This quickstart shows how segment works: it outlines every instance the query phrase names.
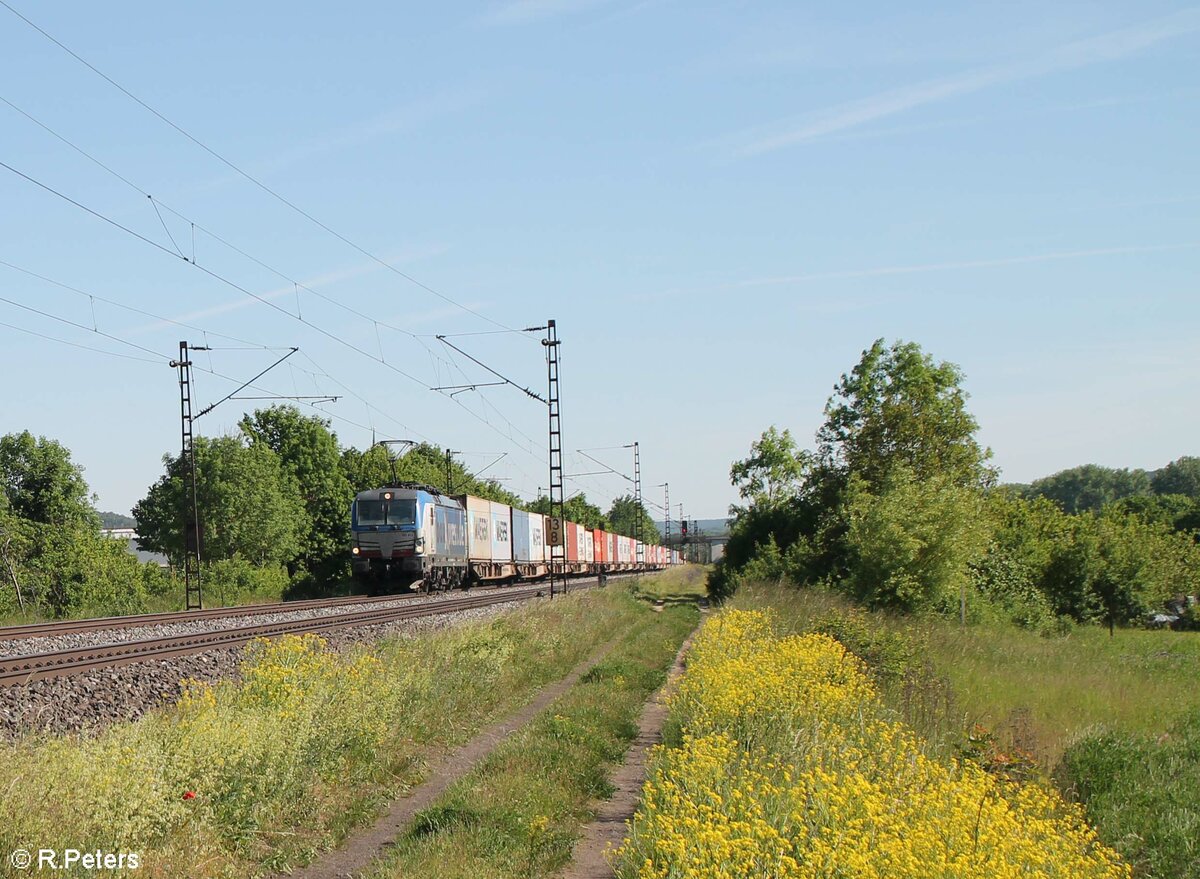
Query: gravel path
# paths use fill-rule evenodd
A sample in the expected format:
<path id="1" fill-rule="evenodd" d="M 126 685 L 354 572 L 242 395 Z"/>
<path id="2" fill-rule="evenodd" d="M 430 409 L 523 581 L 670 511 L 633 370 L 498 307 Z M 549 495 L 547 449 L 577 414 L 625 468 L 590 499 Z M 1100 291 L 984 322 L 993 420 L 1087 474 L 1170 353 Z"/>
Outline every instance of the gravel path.
<path id="1" fill-rule="evenodd" d="M 180 681 L 188 679 L 210 682 L 237 677 L 244 647 L 235 647 L 189 655 L 109 667 L 58 678 L 39 680 L 23 685 L 0 688 L 0 737 L 11 737 L 30 732 L 91 734 L 114 722 L 133 720 L 159 706 L 175 702 L 180 693 Z M 393 635 L 431 631 L 486 618 L 525 603 L 513 601 L 445 614 L 336 631 L 322 634 L 335 650 Z M 420 596 L 399 600 L 413 602 L 445 600 L 442 596 Z M 136 632 L 145 638 L 147 629 L 126 629 L 121 632 Z M 270 619 L 292 616 L 271 613 Z M 244 616 L 237 623 L 252 625 Z M 373 605 L 355 605 L 356 611 Z M 204 627 L 220 621 L 208 621 Z M 101 634 L 113 635 L 113 629 Z"/>

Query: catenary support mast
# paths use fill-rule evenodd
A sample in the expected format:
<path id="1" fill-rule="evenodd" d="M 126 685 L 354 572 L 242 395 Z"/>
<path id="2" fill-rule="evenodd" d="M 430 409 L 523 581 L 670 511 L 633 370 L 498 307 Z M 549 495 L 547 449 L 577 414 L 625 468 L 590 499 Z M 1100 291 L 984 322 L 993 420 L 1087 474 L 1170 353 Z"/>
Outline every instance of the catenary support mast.
<path id="1" fill-rule="evenodd" d="M 548 543 L 550 554 L 548 561 L 550 589 L 551 598 L 557 591 L 566 592 L 565 563 L 565 507 L 562 450 L 559 369 L 559 343 L 555 320 L 547 320 L 547 336 L 542 343 L 546 347 L 548 374 L 548 423 L 550 526 Z"/>
<path id="2" fill-rule="evenodd" d="M 179 359 L 171 364 L 178 368 L 181 406 L 181 458 L 184 492 L 182 515 L 184 546 L 183 568 L 185 585 L 185 606 L 187 610 L 203 609 L 201 574 L 201 547 L 197 492 L 197 480 L 194 443 L 192 403 L 194 388 L 189 351 L 206 349 L 189 346 L 188 342 L 182 340 L 179 344 Z"/>

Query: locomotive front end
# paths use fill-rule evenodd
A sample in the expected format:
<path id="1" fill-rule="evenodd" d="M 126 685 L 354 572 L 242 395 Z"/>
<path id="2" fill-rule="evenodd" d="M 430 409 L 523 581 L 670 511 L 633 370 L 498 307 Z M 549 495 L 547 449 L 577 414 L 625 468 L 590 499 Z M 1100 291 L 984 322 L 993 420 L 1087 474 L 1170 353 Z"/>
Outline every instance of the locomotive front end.
<path id="1" fill-rule="evenodd" d="M 422 508 L 420 492 L 401 488 L 386 488 L 361 492 L 356 496 L 351 509 L 352 544 L 351 548 L 352 568 L 356 578 L 367 580 L 398 580 L 410 582 L 420 579 L 423 572 L 422 558 L 426 541 L 422 526 Z"/>

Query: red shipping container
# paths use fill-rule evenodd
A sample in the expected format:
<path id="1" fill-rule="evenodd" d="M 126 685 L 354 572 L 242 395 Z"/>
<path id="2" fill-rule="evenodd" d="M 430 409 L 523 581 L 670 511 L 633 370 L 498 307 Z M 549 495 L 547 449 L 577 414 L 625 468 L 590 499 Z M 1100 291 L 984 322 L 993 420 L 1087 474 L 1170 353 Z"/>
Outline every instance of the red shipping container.
<path id="1" fill-rule="evenodd" d="M 580 561 L 580 553 L 579 538 L 580 528 L 573 523 L 565 523 L 566 539 L 566 560 L 570 562 L 576 562 Z"/>
<path id="2" fill-rule="evenodd" d="M 605 537 L 605 532 L 599 529 L 595 529 L 592 533 L 594 545 L 594 561 L 597 563 L 603 563 L 609 561 L 606 556 L 607 544 Z"/>

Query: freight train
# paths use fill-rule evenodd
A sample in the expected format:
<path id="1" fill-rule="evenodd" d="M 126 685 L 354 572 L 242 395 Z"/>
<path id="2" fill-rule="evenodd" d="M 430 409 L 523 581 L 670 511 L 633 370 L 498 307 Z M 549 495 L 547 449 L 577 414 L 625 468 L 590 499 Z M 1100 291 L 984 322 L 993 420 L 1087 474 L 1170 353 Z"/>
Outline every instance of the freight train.
<path id="1" fill-rule="evenodd" d="M 550 517 L 469 495 L 448 495 L 432 487 L 414 483 L 401 483 L 358 493 L 351 506 L 352 566 L 356 578 L 373 583 L 387 581 L 428 591 L 462 587 L 477 583 L 500 583 L 543 579 L 551 574 Z M 554 562 L 564 576 L 600 575 L 628 571 L 656 571 L 681 562 L 679 553 L 658 545 L 642 544 L 639 562 L 639 543 L 629 537 L 564 521 L 561 557 Z"/>

